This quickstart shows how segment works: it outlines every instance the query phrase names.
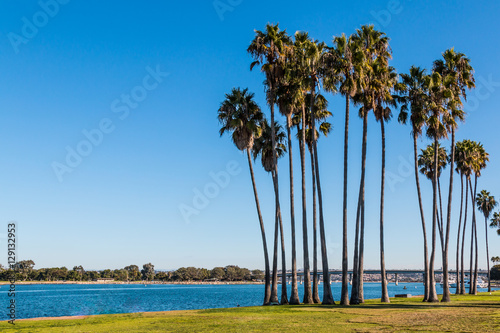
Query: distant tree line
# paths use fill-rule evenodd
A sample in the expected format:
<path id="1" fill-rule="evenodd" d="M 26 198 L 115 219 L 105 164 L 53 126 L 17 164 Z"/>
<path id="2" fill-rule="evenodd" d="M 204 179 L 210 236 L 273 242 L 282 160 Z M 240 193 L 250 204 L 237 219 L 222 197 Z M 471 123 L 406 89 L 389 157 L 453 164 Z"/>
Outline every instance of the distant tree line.
<path id="1" fill-rule="evenodd" d="M 174 271 L 155 271 L 154 265 L 150 263 L 144 264 L 142 270 L 136 265 L 130 265 L 123 268 L 114 270 L 108 269 L 99 271 L 91 270 L 86 270 L 81 266 L 74 266 L 72 271 L 65 267 L 58 267 L 34 269 L 35 264 L 33 260 L 24 260 L 17 263 L 13 269 L 6 269 L 0 264 L 0 281 L 7 281 L 15 272 L 16 280 L 21 281 L 92 281 L 105 278 L 117 281 L 165 281 L 163 282 L 200 281 L 208 280 L 213 281 L 256 281 L 264 279 L 264 273 L 260 270 L 251 270 L 233 265 L 222 267 L 216 267 L 211 270 L 203 268 L 187 267 L 182 267 Z"/>

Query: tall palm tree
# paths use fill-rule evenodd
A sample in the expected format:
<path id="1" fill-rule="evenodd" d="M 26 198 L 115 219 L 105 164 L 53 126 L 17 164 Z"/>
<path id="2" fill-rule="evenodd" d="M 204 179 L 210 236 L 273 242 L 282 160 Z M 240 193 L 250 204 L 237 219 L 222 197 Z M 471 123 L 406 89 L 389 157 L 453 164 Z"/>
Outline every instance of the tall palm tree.
<path id="1" fill-rule="evenodd" d="M 252 161 L 250 152 L 252 150 L 255 137 L 259 137 L 261 132 L 260 123 L 263 117 L 263 114 L 256 102 L 253 100 L 254 94 L 248 92 L 248 89 L 233 88 L 231 93 L 227 94 L 218 111 L 218 120 L 222 125 L 220 132 L 221 137 L 226 132 L 231 133 L 232 140 L 240 151 L 246 151 L 254 194 L 255 202 L 258 215 L 263 246 L 265 265 L 265 288 L 264 305 L 268 305 L 270 302 L 271 291 L 269 259 L 264 225 L 260 207 L 254 174 Z"/>
<path id="2" fill-rule="evenodd" d="M 363 284 L 364 234 L 365 198 L 364 190 L 365 186 L 366 155 L 367 137 L 367 123 L 369 111 L 374 108 L 374 82 L 373 68 L 376 62 L 382 63 L 386 64 L 391 57 L 391 51 L 389 45 L 389 38 L 382 32 L 375 30 L 373 25 L 365 26 L 358 29 L 352 37 L 353 42 L 357 44 L 362 55 L 361 65 L 363 69 L 363 76 L 359 78 L 360 88 L 358 92 L 353 98 L 354 101 L 362 105 L 359 115 L 363 118 L 362 164 L 356 223 L 355 248 L 353 270 L 353 286 L 351 296 L 351 304 L 364 303 Z"/>
<path id="3" fill-rule="evenodd" d="M 393 67 L 389 66 L 382 58 L 378 58 L 373 67 L 373 98 L 374 104 L 373 109 L 376 120 L 380 122 L 381 126 L 382 150 L 381 183 L 380 212 L 380 255 L 382 291 L 381 301 L 386 303 L 390 302 L 387 287 L 387 282 L 385 266 L 384 239 L 384 201 L 385 179 L 385 147 L 385 127 L 384 123 L 389 121 L 392 116 L 392 112 L 389 106 L 396 107 L 396 100 L 392 94 L 397 81 L 397 75 Z"/>
<path id="4" fill-rule="evenodd" d="M 318 288 L 317 250 L 317 211 L 316 196 L 317 192 L 316 185 L 316 177 L 314 172 L 312 172 L 313 206 L 313 289 L 312 293 L 314 303 L 320 303 Z M 319 122 L 318 129 L 316 132 L 316 137 L 319 138 L 320 133 L 326 137 L 330 132 L 332 128 L 331 124 L 325 120 L 333 114 L 327 110 L 328 103 L 325 97 L 321 94 L 317 94 L 315 100 L 314 109 L 315 119 Z M 313 145 L 313 139 L 311 123 L 311 113 L 308 106 L 306 114 L 306 124 L 307 128 L 306 133 L 306 143 L 310 154 L 311 166 L 311 170 L 315 170 L 315 165 Z M 298 126 L 302 121 L 302 117 L 301 113 L 296 113 L 294 116 L 293 123 Z M 300 134 L 298 138 L 302 145 Z M 307 100 L 310 97 L 308 93 Z"/>
<path id="5" fill-rule="evenodd" d="M 304 275 L 304 290 L 303 303 L 308 304 L 314 303 L 311 287 L 309 254 L 308 237 L 306 199 L 306 185 L 305 160 L 305 156 L 306 126 L 305 122 L 302 122 L 300 132 L 300 147 L 302 191 L 302 220 Z M 307 48 L 306 48 L 309 38 L 308 34 L 303 32 L 296 32 L 295 35 L 294 52 L 296 64 L 296 74 L 300 86 L 301 94 L 298 102 L 300 106 L 301 114 L 302 114 L 301 119 L 306 119 L 306 97 L 309 84 L 309 77 L 307 69 Z"/>
<path id="6" fill-rule="evenodd" d="M 464 276 L 463 253 L 467 218 L 468 184 L 467 177 L 465 183 L 465 214 L 463 214 L 464 198 L 464 178 L 469 176 L 471 171 L 466 162 L 466 151 L 465 142 L 457 142 L 455 145 L 455 154 L 454 158 L 456 166 L 456 172 L 460 175 L 461 181 L 461 196 L 460 213 L 457 237 L 456 264 L 456 294 L 465 294 L 464 281 Z M 460 238 L 462 227 L 462 215 L 463 217 L 462 249 L 461 256 L 460 255 Z"/>
<path id="7" fill-rule="evenodd" d="M 285 141 L 285 135 L 280 124 L 277 122 L 274 123 L 274 131 L 265 118 L 263 119 L 260 124 L 262 131 L 260 137 L 256 138 L 252 151 L 255 160 L 260 154 L 262 164 L 265 170 L 271 173 L 274 182 L 276 182 L 277 174 L 277 167 L 274 163 L 285 154 L 286 150 Z M 277 275 L 277 255 L 278 231 L 276 227 L 279 225 L 279 232 L 281 236 L 282 266 L 282 285 L 281 304 L 288 304 L 286 281 L 286 263 L 284 236 L 280 207 L 278 204 L 276 208 L 275 235 L 275 240 L 273 264 L 273 275 Z M 277 289 L 277 279 L 273 283 L 273 289 Z M 272 135 L 273 131 L 275 134 L 274 148 L 272 145 L 273 144 Z M 275 156 L 272 155 L 274 150 Z M 271 298 L 272 300 L 273 292 Z"/>
<path id="8" fill-rule="evenodd" d="M 488 220 L 490 215 L 493 210 L 498 204 L 495 199 L 488 191 L 483 190 L 476 196 L 476 202 L 478 209 L 482 212 L 485 217 L 485 221 L 486 243 L 487 263 L 488 275 L 488 292 L 491 292 L 490 270 L 489 259 L 488 233 Z"/>
<path id="9" fill-rule="evenodd" d="M 424 297 L 423 301 L 427 301 L 429 292 L 429 269 L 427 239 L 427 234 L 420 185 L 418 167 L 418 157 L 417 140 L 422 134 L 423 128 L 427 119 L 427 115 L 424 106 L 426 96 L 425 73 L 425 69 L 418 67 L 412 66 L 408 74 L 401 74 L 402 86 L 399 86 L 399 91 L 401 94 L 399 100 L 402 105 L 398 119 L 401 123 L 405 124 L 409 116 L 412 128 L 411 132 L 413 139 L 414 163 L 414 169 L 418 198 L 423 233 L 424 249 Z"/>
<path id="10" fill-rule="evenodd" d="M 293 168 L 292 143 L 291 133 L 292 117 L 295 111 L 300 108 L 301 94 L 302 91 L 300 78 L 297 74 L 297 63 L 292 51 L 285 60 L 285 65 L 283 69 L 283 74 L 278 86 L 277 93 L 277 100 L 280 113 L 286 117 L 286 125 L 287 131 L 289 159 L 290 193 L 290 209 L 291 223 L 292 245 L 292 278 L 290 304 L 300 304 L 298 292 L 297 275 L 296 252 L 295 219 L 294 191 Z"/>
<path id="11" fill-rule="evenodd" d="M 491 220 L 490 227 L 493 228 L 498 228 L 497 230 L 497 234 L 500 235 L 500 214 L 499 212 L 495 212 L 493 215 L 493 217 Z"/>
<path id="12" fill-rule="evenodd" d="M 324 81 L 324 89 L 330 92 L 340 92 L 345 98 L 346 107 L 345 116 L 344 139 L 344 167 L 343 190 L 343 213 L 342 278 L 342 285 L 340 305 L 349 305 L 348 284 L 349 286 L 348 268 L 347 213 L 347 196 L 348 174 L 348 144 L 349 122 L 350 100 L 359 91 L 359 77 L 362 76 L 362 68 L 361 64 L 362 54 L 359 48 L 359 44 L 354 43 L 351 37 L 347 38 L 344 34 L 333 38 L 333 47 L 329 49 L 328 55 L 325 67 L 326 71 Z"/>
<path id="13" fill-rule="evenodd" d="M 465 235 L 467 223 L 467 217 L 469 190 L 472 191 L 471 178 L 473 171 L 475 161 L 474 161 L 476 153 L 475 152 L 476 142 L 469 140 L 464 140 L 457 143 L 457 165 L 464 175 L 466 184 L 465 203 L 465 210 L 464 225 L 462 231 L 461 272 L 461 293 L 465 295 L 465 270 L 464 261 Z M 472 279 L 473 254 L 474 246 L 474 219 L 471 220 L 471 239 L 470 262 L 470 275 L 469 279 Z M 472 201 L 472 206 L 473 212 L 475 211 L 473 198 L 471 195 Z M 472 283 L 470 283 L 469 293 L 473 293 L 472 287 Z"/>
<path id="14" fill-rule="evenodd" d="M 291 50 L 291 40 L 285 30 L 280 30 L 279 25 L 267 24 L 264 32 L 255 29 L 255 36 L 247 50 L 255 60 L 251 65 L 250 69 L 257 65 L 261 65 L 261 71 L 265 73 L 266 78 L 265 82 L 267 87 L 267 101 L 270 107 L 271 115 L 271 124 L 275 124 L 274 117 L 274 106 L 277 101 L 276 98 L 278 86 L 283 74 L 283 69 L 287 55 Z M 275 194 L 276 208 L 276 223 L 278 224 L 280 210 L 279 209 L 279 191 L 277 169 L 276 154 L 272 153 L 275 170 L 273 179 Z M 274 150 L 276 146 L 275 141 L 275 128 L 271 125 L 271 133 L 272 149 Z M 277 292 L 277 275 L 273 271 L 273 281 L 274 285 L 272 293 Z M 271 297 L 271 301 L 277 301 L 277 294 L 275 298 Z M 281 294 L 286 293 L 286 290 Z"/>
<path id="15" fill-rule="evenodd" d="M 322 304 L 334 304 L 333 295 L 331 289 L 329 273 L 329 268 L 326 244 L 326 234 L 324 221 L 322 193 L 318 158 L 316 130 L 314 107 L 316 91 L 322 77 L 324 65 L 324 55 L 326 50 L 326 46 L 323 42 L 308 40 L 306 43 L 306 67 L 308 76 L 310 79 L 310 105 L 311 125 L 313 140 L 314 165 L 315 179 L 317 187 L 319 215 L 320 236 L 321 244 L 323 283 L 323 297 Z"/>
<path id="16" fill-rule="evenodd" d="M 474 186 L 473 188 L 471 179 L 469 177 L 469 183 L 472 205 L 474 205 L 477 187 L 477 181 L 486 165 L 489 160 L 489 154 L 485 150 L 482 144 L 474 141 L 469 144 L 468 149 L 469 163 L 474 174 Z M 478 263 L 478 250 L 477 235 L 476 214 L 476 210 L 473 209 L 472 221 L 471 246 L 471 257 L 470 276 L 472 281 L 472 272 L 473 252 L 475 252 L 474 282 L 473 284 L 471 280 L 469 292 L 471 294 L 477 294 Z"/>
<path id="17" fill-rule="evenodd" d="M 431 75 L 426 77 L 427 95 L 425 107 L 428 113 L 427 129 L 426 134 L 429 138 L 433 139 L 435 147 L 439 147 L 439 140 L 447 137 L 446 125 L 443 122 L 443 117 L 446 113 L 448 100 L 451 96 L 451 91 L 447 89 L 447 85 L 443 78 L 438 72 L 434 71 Z M 429 269 L 430 281 L 430 290 L 428 300 L 430 302 L 439 302 L 435 288 L 434 264 L 436 249 L 436 229 L 438 222 L 438 172 L 433 172 L 433 205 L 432 216 L 432 246 Z M 434 149 L 434 170 L 438 170 L 438 149 Z M 442 240 L 442 232 L 440 234 Z"/>
<path id="18" fill-rule="evenodd" d="M 448 258 L 449 238 L 451 218 L 452 198 L 454 168 L 455 142 L 455 130 L 457 126 L 457 120 L 464 121 L 464 113 L 462 109 L 463 104 L 461 98 L 466 101 L 466 90 L 475 87 L 473 69 L 468 58 L 462 53 L 456 53 L 452 47 L 443 53 L 443 59 L 435 60 L 433 70 L 441 74 L 441 76 L 446 76 L 450 78 L 449 83 L 453 96 L 448 103 L 448 111 L 446 119 L 448 130 L 451 133 L 450 174 L 447 215 L 445 230 L 444 248 L 442 249 L 443 265 L 443 293 L 442 302 L 450 302 L 450 295 L 448 281 Z"/>

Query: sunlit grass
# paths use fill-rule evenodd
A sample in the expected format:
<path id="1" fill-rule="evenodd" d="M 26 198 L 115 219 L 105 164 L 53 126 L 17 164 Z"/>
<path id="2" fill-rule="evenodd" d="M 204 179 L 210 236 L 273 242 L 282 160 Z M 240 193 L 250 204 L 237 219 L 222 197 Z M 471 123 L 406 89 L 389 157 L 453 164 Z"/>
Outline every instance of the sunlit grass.
<path id="1" fill-rule="evenodd" d="M 421 298 L 399 299 L 392 298 L 390 304 L 382 304 L 377 300 L 368 300 L 364 305 L 344 307 L 338 305 L 330 306 L 311 305 L 255 307 L 183 311 L 90 316 L 80 319 L 48 320 L 24 320 L 16 321 L 15 328 L 5 322 L 0 323 L 0 331 L 5 332 L 212 332 L 253 332 L 257 331 L 310 332 L 326 331 L 331 332 L 358 331 L 441 331 L 458 332 L 463 331 L 500 332 L 500 292 L 484 293 L 477 296 L 452 296 L 452 303 L 423 303 Z"/>

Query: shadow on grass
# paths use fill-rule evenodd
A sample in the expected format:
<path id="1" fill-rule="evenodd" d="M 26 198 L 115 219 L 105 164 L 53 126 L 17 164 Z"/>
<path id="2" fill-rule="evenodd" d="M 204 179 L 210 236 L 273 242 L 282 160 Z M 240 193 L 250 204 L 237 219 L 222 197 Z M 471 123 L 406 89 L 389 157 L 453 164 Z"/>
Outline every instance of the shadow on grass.
<path id="1" fill-rule="evenodd" d="M 276 306 L 277 309 L 311 309 L 311 308 L 336 310 L 337 309 L 400 309 L 405 310 L 447 308 L 460 308 L 464 307 L 469 308 L 490 308 L 488 309 L 496 308 L 500 309 L 500 302 L 472 301 L 452 300 L 451 302 L 447 303 L 440 302 L 430 303 L 419 301 L 406 302 L 402 301 L 394 301 L 391 303 L 367 303 L 347 306 L 336 304 L 332 305 L 310 304 Z M 269 307 L 260 307 L 264 309 Z"/>
<path id="2" fill-rule="evenodd" d="M 391 303 L 374 303 L 377 301 L 370 300 L 366 303 L 355 305 L 343 306 L 337 302 L 333 305 L 312 304 L 286 305 L 259 306 L 231 308 L 230 311 L 245 312 L 278 312 L 286 310 L 328 309 L 328 310 L 351 309 L 387 309 L 410 310 L 420 310 L 442 308 L 477 308 L 500 309 L 500 301 L 495 301 L 483 299 L 491 295 L 484 294 L 475 296 L 471 299 L 466 296 L 456 296 L 452 295 L 452 301 L 447 303 L 439 302 L 431 303 L 423 302 L 423 298 L 391 298 Z M 229 309 L 212 309 L 200 310 L 204 313 L 224 312 Z M 491 296 L 499 296 L 498 294 Z"/>

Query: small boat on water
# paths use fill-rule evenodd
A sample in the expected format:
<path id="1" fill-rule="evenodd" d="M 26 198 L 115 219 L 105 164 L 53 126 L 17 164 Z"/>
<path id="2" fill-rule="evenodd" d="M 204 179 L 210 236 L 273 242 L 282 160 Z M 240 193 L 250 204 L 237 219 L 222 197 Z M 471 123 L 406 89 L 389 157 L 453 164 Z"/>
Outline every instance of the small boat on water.
<path id="1" fill-rule="evenodd" d="M 480 278 L 478 278 L 477 287 L 478 288 L 487 288 L 488 285 L 487 282 L 486 282 Z M 456 281 L 452 280 L 454 281 L 449 281 L 449 287 L 452 288 L 457 288 L 457 284 Z M 465 280 L 464 283 L 464 287 L 466 288 L 470 288 L 470 280 Z M 443 287 L 443 283 L 440 283 L 441 287 Z"/>

